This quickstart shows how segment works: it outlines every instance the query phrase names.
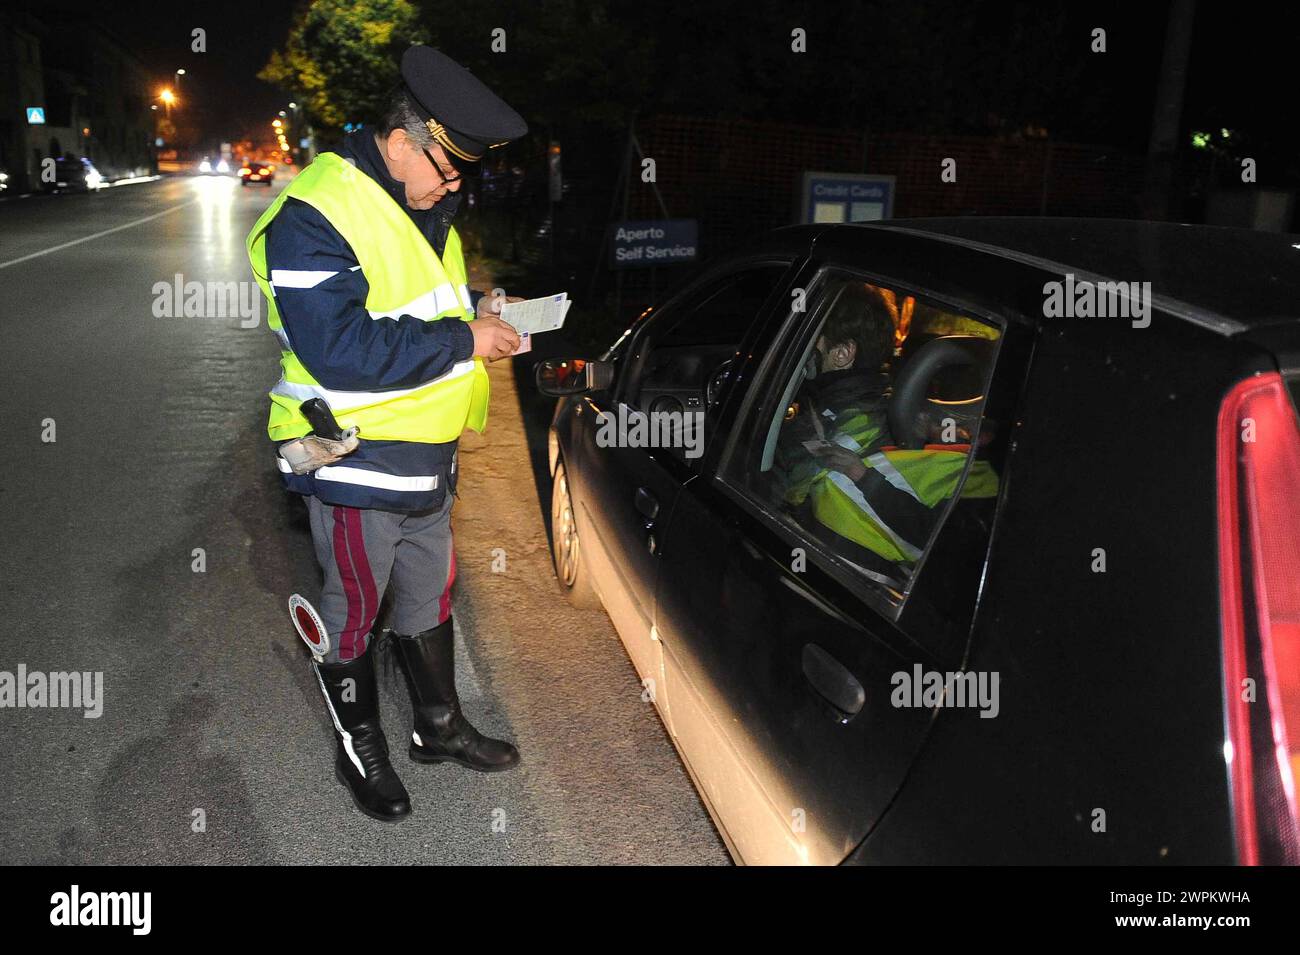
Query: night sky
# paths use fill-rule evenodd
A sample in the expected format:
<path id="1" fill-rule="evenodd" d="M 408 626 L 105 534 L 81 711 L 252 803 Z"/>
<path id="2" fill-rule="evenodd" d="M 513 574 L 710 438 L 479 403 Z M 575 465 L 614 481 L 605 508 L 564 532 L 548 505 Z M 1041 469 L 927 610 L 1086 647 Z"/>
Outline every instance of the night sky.
<path id="1" fill-rule="evenodd" d="M 181 81 L 181 95 L 188 106 L 199 109 L 213 128 L 204 130 L 209 137 L 232 138 L 250 126 L 261 126 L 286 105 L 289 97 L 255 77 L 273 50 L 284 42 L 295 5 L 294 0 L 216 0 L 210 3 L 161 2 L 157 0 L 114 0 L 110 3 L 57 3 L 59 9 L 77 10 L 105 27 L 159 76 L 159 84 L 174 83 L 173 71 L 182 68 L 188 71 Z M 191 53 L 191 31 L 198 26 L 206 30 L 207 53 Z M 38 17 L 47 6 L 44 2 L 28 5 Z"/>
<path id="2" fill-rule="evenodd" d="M 75 9 L 104 24 L 164 80 L 177 68 L 187 69 L 181 92 L 214 128 L 203 130 L 210 137 L 230 138 L 260 126 L 288 103 L 289 96 L 254 78 L 272 50 L 283 43 L 296 4 L 291 0 L 196 3 L 119 0 L 113 3 L 58 3 L 58 8 Z M 1294 59 L 1300 39 L 1300 10 L 1276 6 L 1202 1 L 1198 5 L 1183 125 L 1193 129 L 1226 124 L 1251 136 L 1266 138 L 1279 152 L 1300 152 L 1300 135 L 1290 109 L 1281 108 L 1294 86 Z M 1166 3 L 1103 2 L 1067 6 L 1071 29 L 1086 34 L 1088 23 L 1109 28 L 1110 55 L 1088 62 L 1082 87 L 1063 96 L 1043 119 L 1054 137 L 1114 144 L 1132 152 L 1144 152 L 1163 40 Z M 1016 56 L 1014 18 L 989 23 L 989 31 L 1014 31 L 1005 37 L 1007 56 Z M 196 26 L 207 29 L 207 53 L 190 53 L 190 30 Z M 574 38 L 576 55 L 599 56 L 599 51 L 582 49 L 580 38 Z M 791 3 L 789 17 L 797 23 L 802 3 Z M 49 3 L 26 3 L 39 16 Z M 722 28 L 711 42 L 726 43 L 727 31 Z M 879 38 L 865 37 L 865 49 Z"/>

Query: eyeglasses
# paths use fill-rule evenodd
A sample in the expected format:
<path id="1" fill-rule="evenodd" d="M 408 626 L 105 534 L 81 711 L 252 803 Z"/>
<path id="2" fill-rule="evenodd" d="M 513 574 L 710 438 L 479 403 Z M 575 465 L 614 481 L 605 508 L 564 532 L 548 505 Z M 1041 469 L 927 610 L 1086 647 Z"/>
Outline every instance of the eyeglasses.
<path id="1" fill-rule="evenodd" d="M 428 149 L 421 147 L 421 151 L 425 154 L 431 164 L 441 179 L 440 185 L 444 186 L 449 185 L 462 180 L 462 176 L 459 173 L 451 177 L 447 177 L 433 155 Z"/>

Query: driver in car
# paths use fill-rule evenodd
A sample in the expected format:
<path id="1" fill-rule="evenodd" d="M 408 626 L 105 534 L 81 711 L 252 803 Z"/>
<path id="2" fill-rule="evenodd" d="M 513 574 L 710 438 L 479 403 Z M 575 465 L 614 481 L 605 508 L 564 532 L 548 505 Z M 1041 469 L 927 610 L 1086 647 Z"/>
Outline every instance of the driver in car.
<path id="1" fill-rule="evenodd" d="M 937 516 L 936 506 L 950 497 L 965 467 L 970 445 L 931 445 L 914 451 L 896 448 L 886 417 L 888 378 L 885 368 L 893 356 L 894 326 L 892 315 L 875 289 L 861 282 L 845 285 L 833 304 L 816 343 L 809 375 L 788 415 L 778 443 L 776 470 L 785 504 L 796 511 L 810 512 L 816 523 L 834 535 L 829 542 L 849 558 L 876 557 L 897 565 L 910 565 L 919 558 Z M 963 490 L 963 497 L 993 497 L 997 491 L 997 475 L 983 462 L 976 462 Z"/>

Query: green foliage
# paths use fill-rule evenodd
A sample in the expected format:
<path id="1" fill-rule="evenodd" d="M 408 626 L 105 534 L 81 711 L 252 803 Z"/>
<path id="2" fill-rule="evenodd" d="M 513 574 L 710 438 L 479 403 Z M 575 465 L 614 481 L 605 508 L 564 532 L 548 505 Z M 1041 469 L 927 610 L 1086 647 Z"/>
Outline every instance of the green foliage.
<path id="1" fill-rule="evenodd" d="M 1084 57 L 1068 55 L 1080 31 L 1067 21 L 1065 0 L 972 0 L 960 5 L 899 4 L 891 0 L 842 0 L 833 4 L 791 5 L 788 0 L 696 0 L 672 5 L 617 0 L 551 0 L 519 4 L 518 0 L 477 0 L 473 3 L 419 0 L 434 43 L 483 79 L 537 127 L 590 121 L 621 132 L 634 117 L 665 113 L 802 123 L 812 126 L 963 132 L 1013 131 L 1028 125 L 1057 125 L 1053 94 L 1076 89 Z M 793 29 L 806 30 L 807 53 L 792 52 Z M 507 52 L 492 51 L 492 30 L 505 30 Z"/>
<path id="2" fill-rule="evenodd" d="M 651 5 L 612 2 L 608 0 L 555 0 L 521 3 L 516 0 L 477 0 L 473 3 L 423 0 L 424 22 L 430 27 L 431 43 L 468 68 L 524 116 L 534 128 L 565 121 L 592 122 L 623 131 L 628 121 L 653 95 L 656 79 L 654 22 L 663 16 L 648 9 Z M 505 53 L 493 50 L 493 30 L 504 30 Z"/>
<path id="3" fill-rule="evenodd" d="M 311 0 L 301 7 L 286 42 L 260 74 L 305 102 L 315 123 L 328 132 L 349 121 L 369 119 L 396 77 L 401 51 L 412 42 L 429 42 L 466 66 L 520 112 L 535 130 L 594 123 L 619 136 L 637 116 L 670 113 L 792 122 L 815 126 L 944 132 L 1010 132 L 1045 125 L 1054 135 L 1083 116 L 1093 120 L 1107 97 L 1085 91 L 1108 80 L 1105 71 L 1083 84 L 1083 69 L 1102 69 L 1097 57 L 1070 54 L 1086 32 L 1063 0 L 972 0 L 959 6 L 900 4 L 887 0 L 850 0 L 796 10 L 785 0 L 695 0 L 671 7 L 624 0 L 555 0 L 521 3 L 516 0 Z M 808 53 L 791 50 L 793 29 L 806 30 Z"/>
<path id="4" fill-rule="evenodd" d="M 417 7 L 406 0 L 309 0 L 298 9 L 283 48 L 273 53 L 258 78 L 281 87 L 303 104 L 314 127 L 327 137 L 336 136 L 346 122 L 375 121 L 382 111 L 385 98 L 397 81 L 401 53 L 412 44 L 428 40 Z"/>

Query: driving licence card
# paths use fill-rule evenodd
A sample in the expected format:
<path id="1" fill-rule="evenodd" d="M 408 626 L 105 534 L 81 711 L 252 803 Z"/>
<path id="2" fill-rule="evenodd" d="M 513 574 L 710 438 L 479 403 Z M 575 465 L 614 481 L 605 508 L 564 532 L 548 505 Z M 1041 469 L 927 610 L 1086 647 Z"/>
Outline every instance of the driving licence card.
<path id="1" fill-rule="evenodd" d="M 502 320 L 514 327 L 517 332 L 533 334 L 557 330 L 562 327 L 570 305 L 566 292 L 555 295 L 518 302 L 507 302 L 502 305 L 499 315 Z"/>

